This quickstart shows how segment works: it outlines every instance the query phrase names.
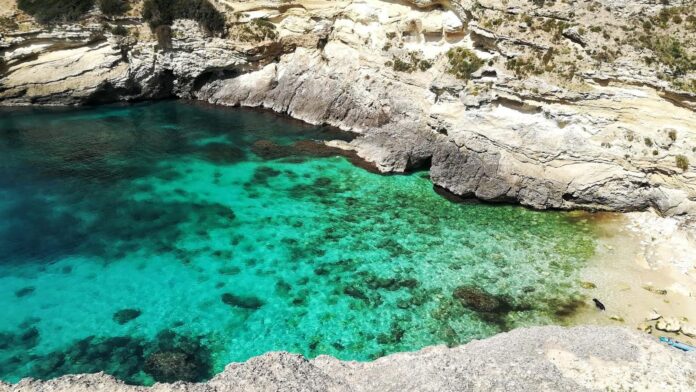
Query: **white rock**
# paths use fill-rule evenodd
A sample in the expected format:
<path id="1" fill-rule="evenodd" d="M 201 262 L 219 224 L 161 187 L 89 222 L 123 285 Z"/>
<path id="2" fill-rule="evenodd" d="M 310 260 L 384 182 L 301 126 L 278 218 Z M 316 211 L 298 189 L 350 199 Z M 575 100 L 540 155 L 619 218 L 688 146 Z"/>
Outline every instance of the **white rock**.
<path id="1" fill-rule="evenodd" d="M 681 330 L 680 332 L 685 335 L 692 338 L 696 338 L 696 326 L 688 325 L 687 326 L 686 324 L 681 326 Z"/>
<path id="2" fill-rule="evenodd" d="M 667 332 L 678 332 L 681 328 L 681 324 L 679 320 L 675 318 L 671 317 L 663 318 L 657 320 L 656 329 Z"/>
<path id="3" fill-rule="evenodd" d="M 659 319 L 662 317 L 657 311 L 653 309 L 646 317 L 645 320 L 648 321 L 654 321 Z"/>

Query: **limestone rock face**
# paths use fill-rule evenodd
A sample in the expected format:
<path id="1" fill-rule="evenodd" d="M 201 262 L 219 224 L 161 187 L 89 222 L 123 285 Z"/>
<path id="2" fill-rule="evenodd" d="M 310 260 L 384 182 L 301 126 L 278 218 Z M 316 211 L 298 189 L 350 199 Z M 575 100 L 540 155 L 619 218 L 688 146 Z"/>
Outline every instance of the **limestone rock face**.
<path id="1" fill-rule="evenodd" d="M 326 123 L 362 134 L 348 147 L 386 173 L 430 168 L 432 183 L 459 195 L 493 201 L 517 202 L 534 208 L 585 209 L 624 211 L 654 208 L 664 215 L 696 215 L 696 65 L 696 53 L 687 19 L 695 13 L 692 0 L 666 5 L 635 1 L 605 2 L 600 9 L 591 4 L 555 2 L 543 5 L 521 0 L 438 1 L 416 0 L 395 3 L 375 0 L 272 2 L 213 0 L 227 16 L 227 33 L 221 37 L 208 36 L 194 21 L 176 20 L 167 39 L 158 38 L 144 22 L 132 17 L 105 20 L 107 24 L 127 26 L 127 36 L 117 36 L 94 14 L 80 25 L 43 27 L 9 7 L 20 22 L 14 30 L 0 26 L 0 104 L 71 104 L 170 97 L 205 100 L 216 104 L 266 107 L 312 123 Z M 466 81 L 447 72 L 453 67 L 446 53 L 453 48 L 469 48 L 482 62 Z M 668 41 L 683 60 L 668 60 L 658 40 Z M 677 14 L 685 23 L 662 23 Z"/>
<path id="2" fill-rule="evenodd" d="M 692 338 L 696 338 L 696 327 L 695 327 L 691 325 L 682 325 L 680 331 L 682 334 Z"/>
<path id="3" fill-rule="evenodd" d="M 123 392 L 170 391 L 205 392 L 228 391 L 426 391 L 586 391 L 633 390 L 649 384 L 650 390 L 671 391 L 688 391 L 696 373 L 696 357 L 661 344 L 653 337 L 617 327 L 593 327 L 569 328 L 553 327 L 540 327 L 516 330 L 454 348 L 435 346 L 417 352 L 395 354 L 370 362 L 345 362 L 326 356 L 309 360 L 298 355 L 281 352 L 269 353 L 244 362 L 229 364 L 222 373 L 205 383 L 156 384 L 152 388 L 128 386 L 105 374 L 66 376 L 50 381 L 24 380 L 15 385 L 0 384 L 0 391 L 66 392 L 95 391 Z"/>
<path id="4" fill-rule="evenodd" d="M 681 328 L 681 323 L 675 318 L 662 318 L 656 321 L 656 329 L 667 332 L 679 332 Z"/>

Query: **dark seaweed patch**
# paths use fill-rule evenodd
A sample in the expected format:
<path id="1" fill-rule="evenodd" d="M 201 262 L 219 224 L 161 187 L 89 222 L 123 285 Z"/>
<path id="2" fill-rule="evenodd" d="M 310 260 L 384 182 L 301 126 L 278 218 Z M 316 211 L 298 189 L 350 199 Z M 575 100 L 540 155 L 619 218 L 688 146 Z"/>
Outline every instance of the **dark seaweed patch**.
<path id="1" fill-rule="evenodd" d="M 246 160 L 246 154 L 243 149 L 229 144 L 219 143 L 208 143 L 202 149 L 202 156 L 206 159 L 217 164 L 233 164 Z"/>
<path id="2" fill-rule="evenodd" d="M 143 313 L 138 309 L 132 309 L 123 309 L 118 311 L 113 314 L 113 320 L 119 324 L 123 325 L 139 317 Z"/>
<path id="3" fill-rule="evenodd" d="M 72 254 L 103 257 L 107 260 L 122 258 L 126 253 L 148 246 L 160 252 L 177 252 L 173 245 L 187 233 L 179 224 L 187 222 L 195 222 L 208 229 L 223 227 L 229 227 L 229 222 L 236 218 L 234 211 L 223 205 L 211 203 L 201 203 L 133 201 L 125 198 L 117 208 L 104 208 L 98 204 L 104 202 L 106 206 L 112 204 L 98 197 L 94 198 L 83 198 L 80 208 L 74 214 L 55 210 L 53 203 L 39 197 L 27 198 L 11 207 L 9 214 L 12 225 L 0 232 L 3 240 L 0 244 L 0 262 L 10 261 L 14 263 L 25 260 L 29 261 L 49 256 L 53 257 Z M 79 218 L 80 210 L 93 212 L 97 219 L 87 221 Z"/>
<path id="4" fill-rule="evenodd" d="M 506 312 L 513 308 L 512 307 L 505 298 L 493 295 L 480 288 L 473 286 L 461 286 L 454 290 L 453 297 L 459 300 L 464 306 L 472 309 L 478 312 L 488 313 L 495 312 Z"/>
<path id="5" fill-rule="evenodd" d="M 356 286 L 347 286 L 343 288 L 343 293 L 349 296 L 363 301 L 367 303 L 369 303 L 369 298 L 361 289 Z"/>
<path id="6" fill-rule="evenodd" d="M 23 331 L 16 333 L 3 332 L 5 333 L 0 333 L 0 349 L 12 349 L 27 350 L 33 348 L 39 343 L 41 336 L 39 331 L 36 327 L 32 326 Z"/>
<path id="7" fill-rule="evenodd" d="M 15 296 L 19 298 L 24 297 L 31 294 L 35 291 L 35 287 L 31 286 L 30 286 L 19 289 L 15 292 Z"/>
<path id="8" fill-rule="evenodd" d="M 228 305 L 235 307 L 252 310 L 256 310 L 263 306 L 264 302 L 257 298 L 252 296 L 241 296 L 229 293 L 224 293 L 221 297 L 222 302 Z"/>
<path id="9" fill-rule="evenodd" d="M 201 337 L 189 337 L 177 334 L 169 330 L 164 330 L 152 341 L 130 337 L 101 337 L 91 336 L 74 342 L 64 349 L 44 355 L 31 354 L 25 350 L 33 345 L 16 342 L 5 347 L 10 349 L 19 350 L 16 355 L 0 364 L 5 372 L 28 372 L 24 375 L 45 380 L 67 374 L 92 373 L 103 371 L 131 384 L 151 384 L 150 380 L 142 377 L 144 373 L 149 374 L 155 381 L 170 382 L 182 380 L 196 382 L 212 377 L 212 363 L 210 349 L 201 343 Z M 24 334 L 26 340 L 37 340 L 38 332 L 33 329 Z M 34 365 L 26 371 L 24 365 L 30 362 Z M 0 335 L 0 345 L 2 342 L 2 335 Z"/>
<path id="10" fill-rule="evenodd" d="M 267 185 L 269 179 L 280 176 L 282 173 L 281 171 L 268 167 L 264 166 L 260 166 L 255 169 L 252 177 L 252 181 L 251 186 L 256 185 Z"/>
<path id="11" fill-rule="evenodd" d="M 240 267 L 234 266 L 226 266 L 218 269 L 218 273 L 222 275 L 235 275 L 239 274 L 241 271 Z"/>

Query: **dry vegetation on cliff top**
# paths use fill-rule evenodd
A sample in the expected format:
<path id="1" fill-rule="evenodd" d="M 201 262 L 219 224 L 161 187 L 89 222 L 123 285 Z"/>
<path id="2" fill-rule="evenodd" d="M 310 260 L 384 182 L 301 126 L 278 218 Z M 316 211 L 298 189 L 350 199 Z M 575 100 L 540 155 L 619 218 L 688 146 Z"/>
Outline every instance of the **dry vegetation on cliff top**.
<path id="1" fill-rule="evenodd" d="M 469 34 L 478 49 L 497 54 L 490 63 L 522 80 L 532 77 L 542 78 L 558 85 L 573 89 L 587 79 L 611 80 L 616 79 L 637 83 L 663 80 L 670 89 L 696 94 L 696 0 L 662 0 L 647 4 L 636 2 L 555 0 L 482 0 L 457 2 L 462 7 L 452 7 L 465 20 L 462 33 Z M 98 22 L 101 18 L 89 10 L 101 8 L 109 19 L 122 14 L 132 17 L 142 15 L 152 26 L 169 25 L 176 18 L 194 18 L 208 31 L 223 35 L 235 41 L 258 42 L 278 39 L 275 23 L 283 20 L 276 11 L 275 21 L 265 19 L 263 11 L 276 6 L 256 2 L 161 0 L 18 0 L 19 9 L 34 16 L 39 23 L 60 23 L 82 19 L 88 22 Z M 25 13 L 16 9 L 14 0 L 2 0 L 4 9 L 0 17 L 0 33 L 35 27 Z M 392 59 L 387 65 L 401 71 L 429 70 L 433 59 L 421 59 L 418 53 L 401 56 L 387 55 Z M 310 2 L 296 1 L 276 5 L 283 13 L 298 7 L 333 7 L 337 13 L 346 2 L 314 1 Z M 403 43 L 403 35 L 385 44 L 385 50 Z M 443 8 L 437 2 L 423 1 L 415 3 L 434 9 Z"/>

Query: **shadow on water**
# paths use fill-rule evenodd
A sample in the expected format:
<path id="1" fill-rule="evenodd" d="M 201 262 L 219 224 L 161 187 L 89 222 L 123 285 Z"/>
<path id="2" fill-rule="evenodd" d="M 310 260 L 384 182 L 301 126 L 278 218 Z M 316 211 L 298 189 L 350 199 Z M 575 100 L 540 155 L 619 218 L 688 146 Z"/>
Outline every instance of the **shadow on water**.
<path id="1" fill-rule="evenodd" d="M 10 201 L 0 212 L 4 222 L 0 227 L 0 234 L 6 239 L 0 242 L 0 262 L 32 261 L 50 256 L 54 258 L 69 254 L 99 256 L 106 260 L 117 258 L 130 248 L 141 246 L 143 238 L 163 252 L 169 250 L 183 234 L 179 223 L 193 222 L 213 228 L 228 224 L 235 212 L 219 204 L 200 202 L 139 201 L 132 198 L 134 180 L 151 176 L 175 183 L 183 174 L 172 170 L 164 171 L 158 165 L 161 160 L 194 157 L 219 165 L 227 165 L 250 160 L 254 145 L 260 140 L 270 143 L 287 157 L 301 155 L 329 156 L 321 143 L 291 144 L 300 140 L 334 138 L 349 140 L 353 136 L 336 128 L 295 123 L 288 127 L 287 120 L 275 114 L 254 110 L 244 111 L 198 105 L 183 105 L 178 102 L 161 102 L 156 104 L 118 105 L 80 109 L 55 109 L 17 108 L 7 109 L 0 121 L 0 153 L 9 162 L 0 167 L 0 187 L 11 192 Z M 261 155 L 264 160 L 276 158 Z"/>

